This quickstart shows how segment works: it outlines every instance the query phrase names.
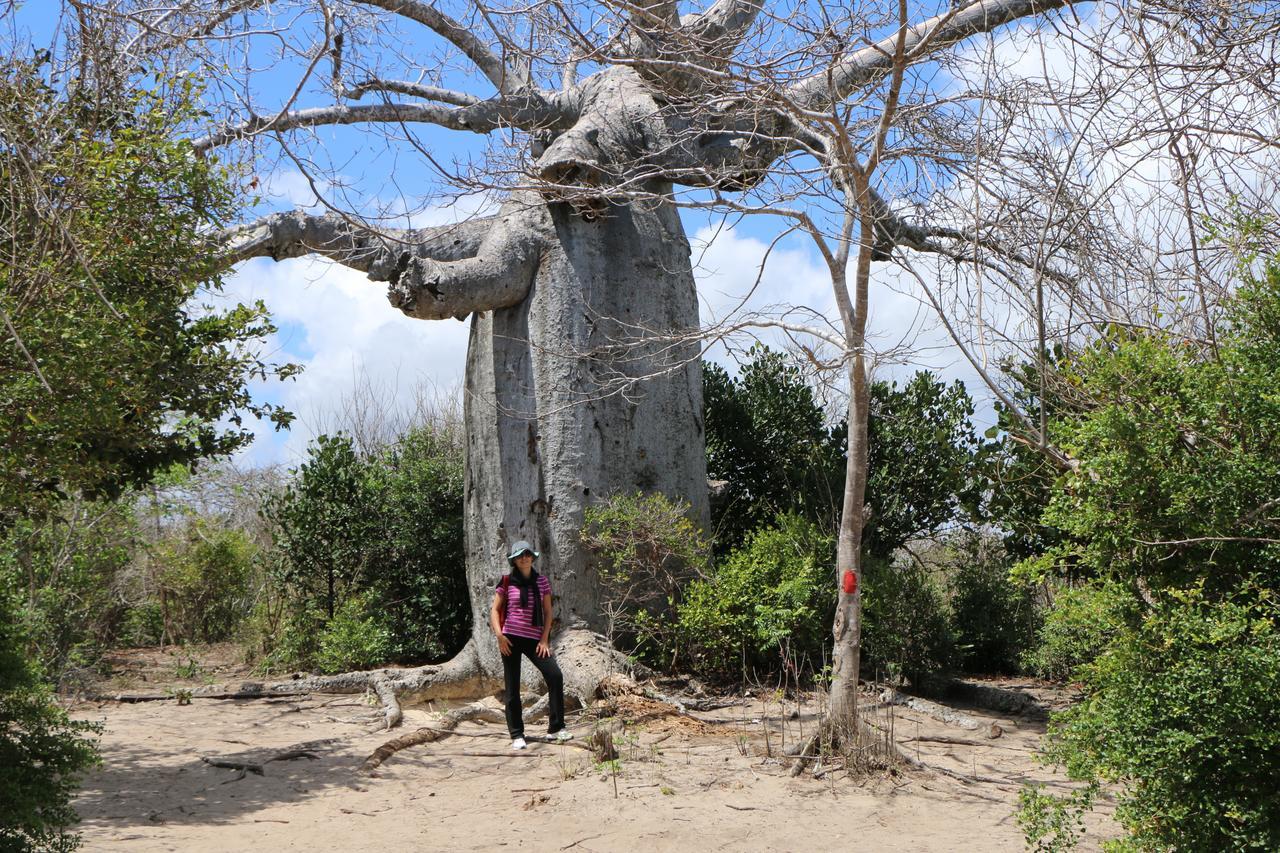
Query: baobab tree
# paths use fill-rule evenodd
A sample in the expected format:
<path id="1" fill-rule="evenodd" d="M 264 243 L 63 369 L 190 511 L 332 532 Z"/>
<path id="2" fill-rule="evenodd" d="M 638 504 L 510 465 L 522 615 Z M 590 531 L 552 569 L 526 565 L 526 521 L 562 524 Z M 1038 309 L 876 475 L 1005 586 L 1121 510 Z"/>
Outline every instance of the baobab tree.
<path id="1" fill-rule="evenodd" d="M 978 0 L 942 10 L 823 7 L 817 27 L 788 27 L 778 11 L 754 0 L 722 0 L 684 15 L 675 3 L 576 5 L 557 1 L 510 9 L 471 1 L 449 8 L 422 0 L 242 0 L 234 3 L 67 0 L 67 7 L 111 30 L 121 58 L 154 68 L 195 69 L 207 78 L 211 126 L 196 131 L 196 151 L 277 152 L 307 172 L 318 128 L 353 125 L 402 137 L 404 149 L 432 159 L 415 130 L 431 126 L 488 137 L 494 143 L 478 171 L 450 174 L 456 188 L 499 187 L 503 197 L 496 212 L 446 227 L 397 229 L 327 197 L 328 212 L 278 212 L 232 228 L 218 238 L 227 265 L 253 257 L 323 256 L 385 283 L 393 305 L 420 319 L 472 318 L 466 377 L 468 579 L 475 625 L 472 641 L 457 659 L 441 667 L 338 677 L 329 684 L 376 685 L 382 694 L 455 695 L 472 691 L 499 668 L 496 648 L 482 618 L 508 542 L 527 537 L 544 551 L 562 601 L 561 655 L 570 691 L 588 697 L 606 667 L 607 650 L 593 637 L 602 622 L 599 582 L 576 539 L 583 507 L 597 496 L 640 489 L 682 497 L 702 519 L 707 507 L 697 343 L 698 313 L 688 245 L 676 204 L 679 192 L 731 193 L 755 186 L 782 159 L 813 142 L 796 115 L 829 114 L 848 102 L 879 98 L 890 71 L 926 65 L 968 37 L 1069 5 L 1065 0 Z M 264 108 L 244 75 L 262 41 L 295 49 L 299 79 L 283 87 L 280 101 Z M 882 255 L 906 234 L 927 235 L 928 225 L 908 225 L 878 205 L 874 232 Z M 763 63 L 787 70 L 787 81 L 764 100 L 744 82 Z M 438 44 L 448 61 L 404 55 L 420 38 L 403 40 L 404 27 L 418 28 Z M 386 73 L 388 55 L 400 60 L 415 80 Z M 246 59 L 232 61 L 228 46 L 238 46 Z M 857 683 L 856 658 L 844 679 Z"/>

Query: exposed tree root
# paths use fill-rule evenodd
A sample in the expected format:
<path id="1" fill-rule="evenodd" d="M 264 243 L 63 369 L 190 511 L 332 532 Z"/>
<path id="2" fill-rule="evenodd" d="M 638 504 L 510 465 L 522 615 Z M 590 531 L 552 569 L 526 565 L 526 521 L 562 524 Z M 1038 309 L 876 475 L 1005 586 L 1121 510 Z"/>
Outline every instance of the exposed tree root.
<path id="1" fill-rule="evenodd" d="M 403 713 L 395 693 L 395 689 L 389 679 L 379 676 L 372 679 L 372 686 L 382 705 L 384 716 L 385 727 L 388 731 L 399 725 L 403 718 Z"/>
<path id="2" fill-rule="evenodd" d="M 459 654 L 446 663 L 405 669 L 382 669 L 325 676 L 301 676 L 274 682 L 245 682 L 235 689 L 211 686 L 192 690 L 192 698 L 273 701 L 310 694 L 336 694 L 375 693 L 381 704 L 382 726 L 388 731 L 403 722 L 402 704 L 415 704 L 431 700 L 470 699 L 497 691 L 501 682 L 486 673 L 473 641 L 468 643 Z M 639 694 L 662 702 L 686 715 L 692 710 L 705 710 L 723 705 L 713 700 L 685 700 L 639 686 L 632 676 L 633 666 L 600 635 L 582 630 L 570 630 L 561 634 L 554 646 L 564 679 L 566 707 L 584 706 L 602 695 Z M 472 719 L 503 724 L 505 714 L 490 702 L 478 701 L 446 712 L 438 721 L 385 742 L 366 758 L 358 772 L 370 774 L 399 751 L 447 737 L 459 724 Z M 171 699 L 172 693 L 126 694 L 98 698 L 129 702 Z M 523 713 L 527 723 L 546 717 L 550 700 L 544 695 Z M 260 772 L 265 761 L 244 761 L 232 768 L 247 772 Z M 573 746 L 610 753 L 612 745 L 581 742 Z M 542 740 L 533 734 L 527 740 Z"/>
<path id="3" fill-rule="evenodd" d="M 232 690 L 220 685 L 191 689 L 191 697 L 203 699 L 242 700 L 297 696 L 313 693 L 336 694 L 375 693 L 381 701 L 387 728 L 395 727 L 402 719 L 401 702 L 412 704 L 433 700 L 468 699 L 490 692 L 500 686 L 500 681 L 487 675 L 482 667 L 473 642 L 469 642 L 453 659 L 441 664 L 399 669 L 388 668 L 323 676 L 300 676 L 273 682 L 244 682 Z M 171 693 L 100 695 L 96 699 L 123 702 L 157 701 L 174 698 Z"/>
<path id="4" fill-rule="evenodd" d="M 788 775 L 798 777 L 809 764 L 824 755 L 843 757 L 847 768 L 854 771 L 890 768 L 906 757 L 886 732 L 878 731 L 861 718 L 856 721 L 853 729 L 828 717 L 821 722 L 816 730 L 796 753 Z"/>
<path id="5" fill-rule="evenodd" d="M 384 762 L 399 751 L 422 744 L 433 742 L 447 735 L 462 722 L 479 719 L 491 722 L 502 722 L 504 718 L 502 712 L 487 704 L 477 702 L 448 712 L 432 727 L 425 727 L 385 742 L 366 758 L 359 769 L 360 774 L 370 775 Z"/>
<path id="6" fill-rule="evenodd" d="M 1021 790 L 1018 786 L 1011 784 L 1011 780 L 987 776 L 966 774 L 936 765 L 926 763 L 913 758 L 904 751 L 899 750 L 898 754 L 902 761 L 913 769 L 937 773 L 957 780 L 967 785 L 976 784 L 990 784 L 999 786 L 1012 790 Z"/>
<path id="7" fill-rule="evenodd" d="M 950 700 L 963 702 L 973 706 L 998 713 L 1027 716 L 1041 719 L 1047 717 L 1048 710 L 1028 692 L 958 679 L 933 677 L 920 680 L 919 689 L 929 695 Z"/>
<path id="8" fill-rule="evenodd" d="M 599 635 L 584 631 L 568 631 L 556 642 L 556 656 L 564 676 L 566 707 L 583 706 L 603 693 L 629 692 L 637 690 L 634 680 L 622 673 L 627 662 Z M 415 746 L 436 741 L 447 736 L 461 723 L 472 719 L 504 724 L 505 718 L 501 710 L 483 702 L 476 702 L 445 713 L 439 721 L 384 743 L 365 760 L 358 772 L 370 774 L 397 752 Z M 547 716 L 550 699 L 544 695 L 523 712 L 525 721 L 532 722 Z M 529 736 L 529 740 L 538 740 L 537 736 Z"/>

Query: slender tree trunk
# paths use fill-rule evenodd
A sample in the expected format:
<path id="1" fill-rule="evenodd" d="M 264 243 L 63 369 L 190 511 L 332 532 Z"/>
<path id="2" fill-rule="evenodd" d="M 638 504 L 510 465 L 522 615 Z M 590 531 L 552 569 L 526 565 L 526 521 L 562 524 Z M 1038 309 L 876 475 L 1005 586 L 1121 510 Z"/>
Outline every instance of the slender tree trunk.
<path id="1" fill-rule="evenodd" d="M 849 389 L 846 476 L 837 549 L 837 568 L 838 600 L 833 627 L 834 648 L 831 693 L 831 720 L 838 729 L 851 733 L 857 725 L 857 691 L 860 671 L 861 599 L 863 572 L 862 538 L 866 520 L 865 494 L 868 470 L 868 444 L 869 392 L 864 350 L 867 294 L 871 253 L 868 241 L 871 229 L 864 223 L 856 276 L 852 323 L 847 325 L 846 334 L 851 355 L 847 363 Z M 841 271 L 836 286 L 842 290 L 847 286 Z"/>

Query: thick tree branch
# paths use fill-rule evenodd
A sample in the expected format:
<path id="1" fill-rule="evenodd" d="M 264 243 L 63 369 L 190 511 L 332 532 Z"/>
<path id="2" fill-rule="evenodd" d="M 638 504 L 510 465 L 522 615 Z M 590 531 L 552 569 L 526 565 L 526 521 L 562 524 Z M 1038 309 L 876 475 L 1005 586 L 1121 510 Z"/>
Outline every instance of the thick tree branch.
<path id="1" fill-rule="evenodd" d="M 704 12 L 685 16 L 681 22 L 682 26 L 691 36 L 704 44 L 709 53 L 727 55 L 735 49 L 757 18 L 763 6 L 763 0 L 719 0 Z"/>
<path id="2" fill-rule="evenodd" d="M 523 88 L 524 81 L 517 75 L 511 74 L 500 58 L 491 51 L 486 43 L 474 34 L 471 30 L 430 4 L 414 0 L 356 0 L 364 5 L 380 8 L 424 25 L 454 45 L 476 65 L 502 95 L 513 95 Z"/>
<path id="3" fill-rule="evenodd" d="M 470 313 L 508 307 L 523 299 L 531 286 L 543 252 L 554 240 L 550 223 L 545 221 L 546 208 L 535 200 L 532 204 L 518 196 L 504 206 L 474 256 L 446 262 L 423 254 L 404 255 L 390 276 L 388 299 L 407 315 L 423 319 L 463 318 Z"/>
<path id="4" fill-rule="evenodd" d="M 229 229 L 217 237 L 223 248 L 221 258 L 226 267 L 254 257 L 269 257 L 276 261 L 315 254 L 368 274 L 376 280 L 388 280 L 387 270 L 394 269 L 403 253 L 415 253 L 442 261 L 453 261 L 475 255 L 494 222 L 494 218 L 475 219 L 456 224 L 423 229 L 383 230 L 363 226 L 344 216 L 333 213 L 315 216 L 298 210 L 266 216 L 254 222 Z"/>
<path id="5" fill-rule="evenodd" d="M 992 31 L 1010 22 L 1037 15 L 1072 4 L 1075 0 L 976 0 L 958 10 L 951 10 L 908 28 L 905 40 L 905 50 L 912 62 L 976 34 Z M 875 43 L 852 52 L 831 67 L 794 83 L 788 89 L 788 98 L 810 109 L 817 109 L 834 102 L 841 102 L 859 88 L 892 71 L 895 49 L 900 35 L 896 32 Z"/>
<path id="6" fill-rule="evenodd" d="M 568 98 L 556 97 L 548 100 L 539 95 L 510 98 L 494 98 L 463 107 L 450 107 L 437 104 L 408 104 L 394 103 L 328 106 L 304 109 L 273 116 L 256 116 L 193 142 L 197 151 L 204 151 L 267 131 L 279 132 L 308 127 L 377 123 L 390 124 L 428 123 L 452 129 L 486 134 L 505 127 L 533 130 L 556 126 L 569 120 Z"/>

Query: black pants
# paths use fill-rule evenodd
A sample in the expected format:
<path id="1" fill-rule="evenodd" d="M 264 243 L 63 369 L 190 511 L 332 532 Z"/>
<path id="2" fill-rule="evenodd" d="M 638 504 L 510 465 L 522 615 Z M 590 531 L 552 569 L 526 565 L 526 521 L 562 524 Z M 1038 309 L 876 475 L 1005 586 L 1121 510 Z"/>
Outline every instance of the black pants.
<path id="1" fill-rule="evenodd" d="M 513 636 L 508 636 L 512 649 L 510 654 L 503 657 L 506 721 L 512 739 L 523 737 L 524 729 L 520 691 L 521 657 L 528 657 L 544 678 L 550 699 L 548 734 L 554 734 L 564 728 L 563 675 L 554 657 L 540 658 L 536 652 L 538 640 Z"/>

